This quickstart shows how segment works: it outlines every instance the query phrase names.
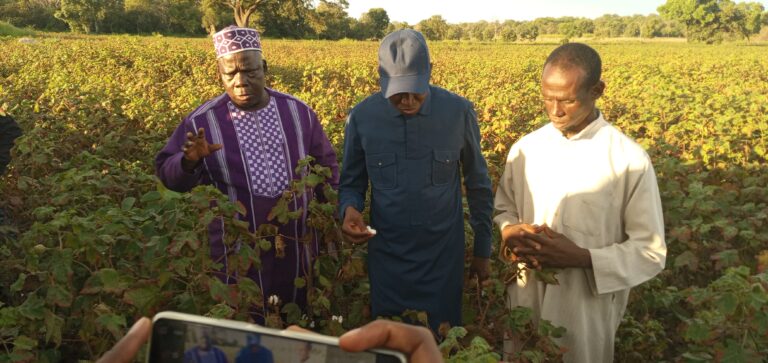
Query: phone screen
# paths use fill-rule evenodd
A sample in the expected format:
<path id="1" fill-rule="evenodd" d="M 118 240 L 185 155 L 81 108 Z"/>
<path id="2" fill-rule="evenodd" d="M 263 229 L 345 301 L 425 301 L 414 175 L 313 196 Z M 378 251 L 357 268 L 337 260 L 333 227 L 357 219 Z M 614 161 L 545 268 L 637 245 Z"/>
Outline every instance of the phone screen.
<path id="1" fill-rule="evenodd" d="M 153 329 L 149 359 L 151 363 L 167 362 L 172 363 L 277 363 L 285 362 L 298 363 L 322 363 L 331 362 L 354 363 L 399 363 L 399 358 L 387 354 L 367 352 L 351 353 L 342 350 L 337 346 L 279 336 L 229 328 L 216 327 L 190 322 L 167 319 L 159 319 L 153 323 Z"/>

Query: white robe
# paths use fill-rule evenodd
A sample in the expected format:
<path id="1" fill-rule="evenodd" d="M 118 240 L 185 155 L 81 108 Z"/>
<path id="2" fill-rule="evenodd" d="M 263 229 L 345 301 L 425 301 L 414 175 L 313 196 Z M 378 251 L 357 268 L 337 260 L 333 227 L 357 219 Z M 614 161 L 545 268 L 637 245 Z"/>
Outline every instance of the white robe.
<path id="1" fill-rule="evenodd" d="M 495 197 L 495 207 L 498 214 L 494 219 L 501 229 L 508 225 L 520 223 L 547 224 L 554 230 L 565 235 L 581 247 L 589 249 L 593 269 L 566 268 L 557 273 L 559 285 L 548 285 L 536 280 L 527 272 L 527 284 L 523 287 L 513 284 L 507 287 L 509 307 L 523 306 L 532 308 L 535 316 L 567 329 L 566 335 L 558 342 L 569 350 L 565 355 L 565 362 L 613 362 L 615 334 L 626 308 L 630 288 L 651 279 L 664 268 L 666 256 L 662 210 L 656 176 L 649 157 L 643 148 L 604 120 L 602 115 L 580 132 L 567 140 L 551 123 L 522 138 L 512 146 Z M 504 351 L 517 349 L 507 342 Z"/>

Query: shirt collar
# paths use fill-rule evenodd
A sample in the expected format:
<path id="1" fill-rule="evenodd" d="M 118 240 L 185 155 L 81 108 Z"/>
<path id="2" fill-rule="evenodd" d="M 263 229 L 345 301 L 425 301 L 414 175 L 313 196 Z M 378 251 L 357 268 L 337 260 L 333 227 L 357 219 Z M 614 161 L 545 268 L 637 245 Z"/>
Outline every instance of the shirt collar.
<path id="1" fill-rule="evenodd" d="M 602 127 L 606 122 L 603 117 L 602 113 L 598 108 L 598 117 L 578 133 L 567 140 L 573 141 L 583 139 L 587 139 L 592 137 L 596 133 L 598 129 Z"/>
<path id="2" fill-rule="evenodd" d="M 428 89 L 427 96 L 419 111 L 417 115 L 427 116 L 431 113 L 432 99 L 431 95 L 433 94 L 431 84 Z M 393 105 L 391 103 L 386 97 L 385 101 L 388 106 L 388 114 L 392 117 L 396 117 L 402 115 L 400 111 Z"/>

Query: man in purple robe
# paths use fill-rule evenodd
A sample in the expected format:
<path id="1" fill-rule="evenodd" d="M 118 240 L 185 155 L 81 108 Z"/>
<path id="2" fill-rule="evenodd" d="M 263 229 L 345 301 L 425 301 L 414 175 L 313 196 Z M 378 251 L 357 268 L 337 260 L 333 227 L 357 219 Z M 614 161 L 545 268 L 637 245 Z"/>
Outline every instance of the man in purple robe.
<path id="1" fill-rule="evenodd" d="M 277 92 L 265 86 L 266 63 L 263 59 L 258 33 L 252 29 L 230 26 L 214 35 L 219 73 L 226 92 L 208 101 L 187 116 L 177 128 L 156 158 L 157 175 L 170 190 L 185 192 L 200 184 L 213 184 L 234 202 L 239 200 L 248 212 L 240 219 L 247 220 L 251 231 L 268 222 L 266 217 L 293 180 L 303 177 L 295 171 L 300 160 L 312 155 L 316 162 L 331 169 L 332 173 L 331 185 L 336 188 L 338 184 L 338 165 L 335 152 L 323 131 L 314 111 L 304 103 L 291 95 Z M 261 253 L 261 270 L 252 268 L 247 275 L 261 286 L 264 299 L 276 294 L 281 302 L 294 302 L 303 308 L 306 304 L 306 292 L 293 286 L 295 278 L 306 276 L 313 256 L 318 253 L 318 238 L 314 233 L 310 244 L 299 242 L 309 232 L 305 222 L 308 203 L 315 195 L 311 191 L 295 198 L 290 207 L 294 210 L 302 209 L 304 213 L 300 218 L 280 227 L 279 233 L 285 243 L 284 257 L 277 257 L 274 248 Z M 228 254 L 232 253 L 223 242 L 224 229 L 222 220 L 216 220 L 208 227 L 213 260 L 226 265 Z M 258 321 L 266 312 L 254 312 Z M 226 283 L 235 282 L 228 277 Z"/>

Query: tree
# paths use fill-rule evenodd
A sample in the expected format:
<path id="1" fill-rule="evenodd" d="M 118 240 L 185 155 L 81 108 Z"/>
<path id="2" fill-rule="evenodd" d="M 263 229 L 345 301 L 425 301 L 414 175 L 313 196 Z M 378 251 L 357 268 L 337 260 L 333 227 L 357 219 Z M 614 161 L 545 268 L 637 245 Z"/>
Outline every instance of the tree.
<path id="1" fill-rule="evenodd" d="M 721 4 L 721 19 L 727 31 L 740 36 L 748 40 L 750 35 L 759 33 L 761 28 L 761 19 L 764 8 L 760 3 L 734 3 L 730 1 L 723 1 Z"/>
<path id="2" fill-rule="evenodd" d="M 0 2 L 0 20 L 5 21 L 18 27 L 29 27 L 46 30 L 63 31 L 68 29 L 68 24 L 54 16 L 55 12 L 60 6 L 60 0 L 5 0 Z"/>
<path id="3" fill-rule="evenodd" d="M 517 22 L 510 20 L 508 20 L 501 24 L 500 29 L 500 35 L 502 40 L 507 41 L 513 42 L 513 41 L 517 40 L 517 32 L 516 30 L 518 26 Z"/>
<path id="4" fill-rule="evenodd" d="M 372 38 L 379 39 L 383 38 L 388 27 L 390 19 L 386 11 L 382 8 L 371 8 L 367 13 L 362 14 L 359 22 L 361 27 L 363 38 Z"/>
<path id="5" fill-rule="evenodd" d="M 223 26 L 231 24 L 231 14 L 219 0 L 202 0 L 200 4 L 201 22 L 202 27 L 212 36 L 218 29 L 223 27 Z"/>
<path id="6" fill-rule="evenodd" d="M 264 4 L 268 0 L 221 0 L 226 6 L 230 7 L 233 11 L 235 21 L 238 26 L 242 27 L 246 27 L 250 26 L 250 18 L 256 11 L 258 7 Z"/>
<path id="7" fill-rule="evenodd" d="M 199 0 L 168 0 L 167 8 L 166 32 L 176 34 L 198 34 L 202 33 L 202 29 L 200 25 L 200 21 L 202 17 L 202 13 L 198 5 Z"/>
<path id="8" fill-rule="evenodd" d="M 716 42 L 720 40 L 720 30 L 721 26 L 719 13 L 720 11 L 717 0 L 667 0 L 666 3 L 658 8 L 659 14 L 664 18 L 678 21 L 684 25 L 686 30 L 686 35 L 689 41 L 700 41 L 708 43 Z"/>
<path id="9" fill-rule="evenodd" d="M 463 38 L 464 34 L 464 29 L 461 25 L 455 24 L 449 24 L 445 39 L 454 40 L 460 40 Z"/>
<path id="10" fill-rule="evenodd" d="M 320 28 L 320 20 L 319 16 L 312 7 L 312 0 L 282 0 L 280 1 L 269 1 L 259 8 L 256 14 L 256 19 L 257 27 L 262 33 L 271 37 L 302 38 L 313 38 L 317 37 L 317 33 L 315 29 Z"/>
<path id="11" fill-rule="evenodd" d="M 392 22 L 387 26 L 386 33 L 388 34 L 398 30 L 405 29 L 412 29 L 413 27 L 406 22 L 400 22 L 394 21 L 396 22 Z"/>
<path id="12" fill-rule="evenodd" d="M 575 22 L 562 22 L 558 27 L 558 32 L 566 38 L 568 39 L 580 37 L 584 34 L 581 29 Z"/>
<path id="13" fill-rule="evenodd" d="M 485 40 L 492 40 L 487 37 L 492 32 L 487 31 L 488 26 L 489 26 L 488 22 L 484 21 L 480 21 L 475 23 L 470 23 L 468 26 L 469 31 L 470 39 L 482 41 Z"/>
<path id="14" fill-rule="evenodd" d="M 331 1 L 321 0 L 316 11 L 320 21 L 316 24 L 317 28 L 315 29 L 319 37 L 323 39 L 336 40 L 347 37 L 350 31 L 351 25 L 351 20 L 346 11 L 348 4 L 345 0 L 341 0 L 337 2 Z"/>
<path id="15" fill-rule="evenodd" d="M 719 42 L 722 38 L 723 33 L 729 33 L 741 36 L 748 39 L 751 34 L 759 33 L 763 9 L 762 5 L 758 3 L 736 3 L 730 0 L 668 0 L 665 4 L 658 8 L 659 13 L 666 19 L 677 20 L 685 26 L 688 41 L 700 41 L 708 43 Z"/>
<path id="16" fill-rule="evenodd" d="M 537 26 L 532 22 L 524 22 L 519 25 L 517 29 L 517 34 L 521 40 L 527 40 L 532 42 L 535 41 L 539 34 L 539 30 Z"/>
<path id="17" fill-rule="evenodd" d="M 60 7 L 55 16 L 67 23 L 73 32 L 80 32 L 89 33 L 94 32 L 98 33 L 104 31 L 101 27 L 105 24 L 105 20 L 111 17 L 118 18 L 123 13 L 124 3 L 122 0 L 61 0 Z"/>
<path id="18" fill-rule="evenodd" d="M 595 19 L 593 23 L 594 25 L 594 35 L 600 37 L 608 37 L 612 38 L 621 36 L 625 33 L 626 24 L 623 17 L 613 14 L 607 14 Z"/>
<path id="19" fill-rule="evenodd" d="M 656 14 L 652 14 L 643 20 L 640 26 L 640 36 L 646 38 L 660 37 L 663 24 L 663 20 Z"/>
<path id="20" fill-rule="evenodd" d="M 448 32 L 449 25 L 446 20 L 439 15 L 434 15 L 429 18 L 421 21 L 416 25 L 416 29 L 420 31 L 427 39 L 432 40 L 439 40 L 446 39 Z"/>

